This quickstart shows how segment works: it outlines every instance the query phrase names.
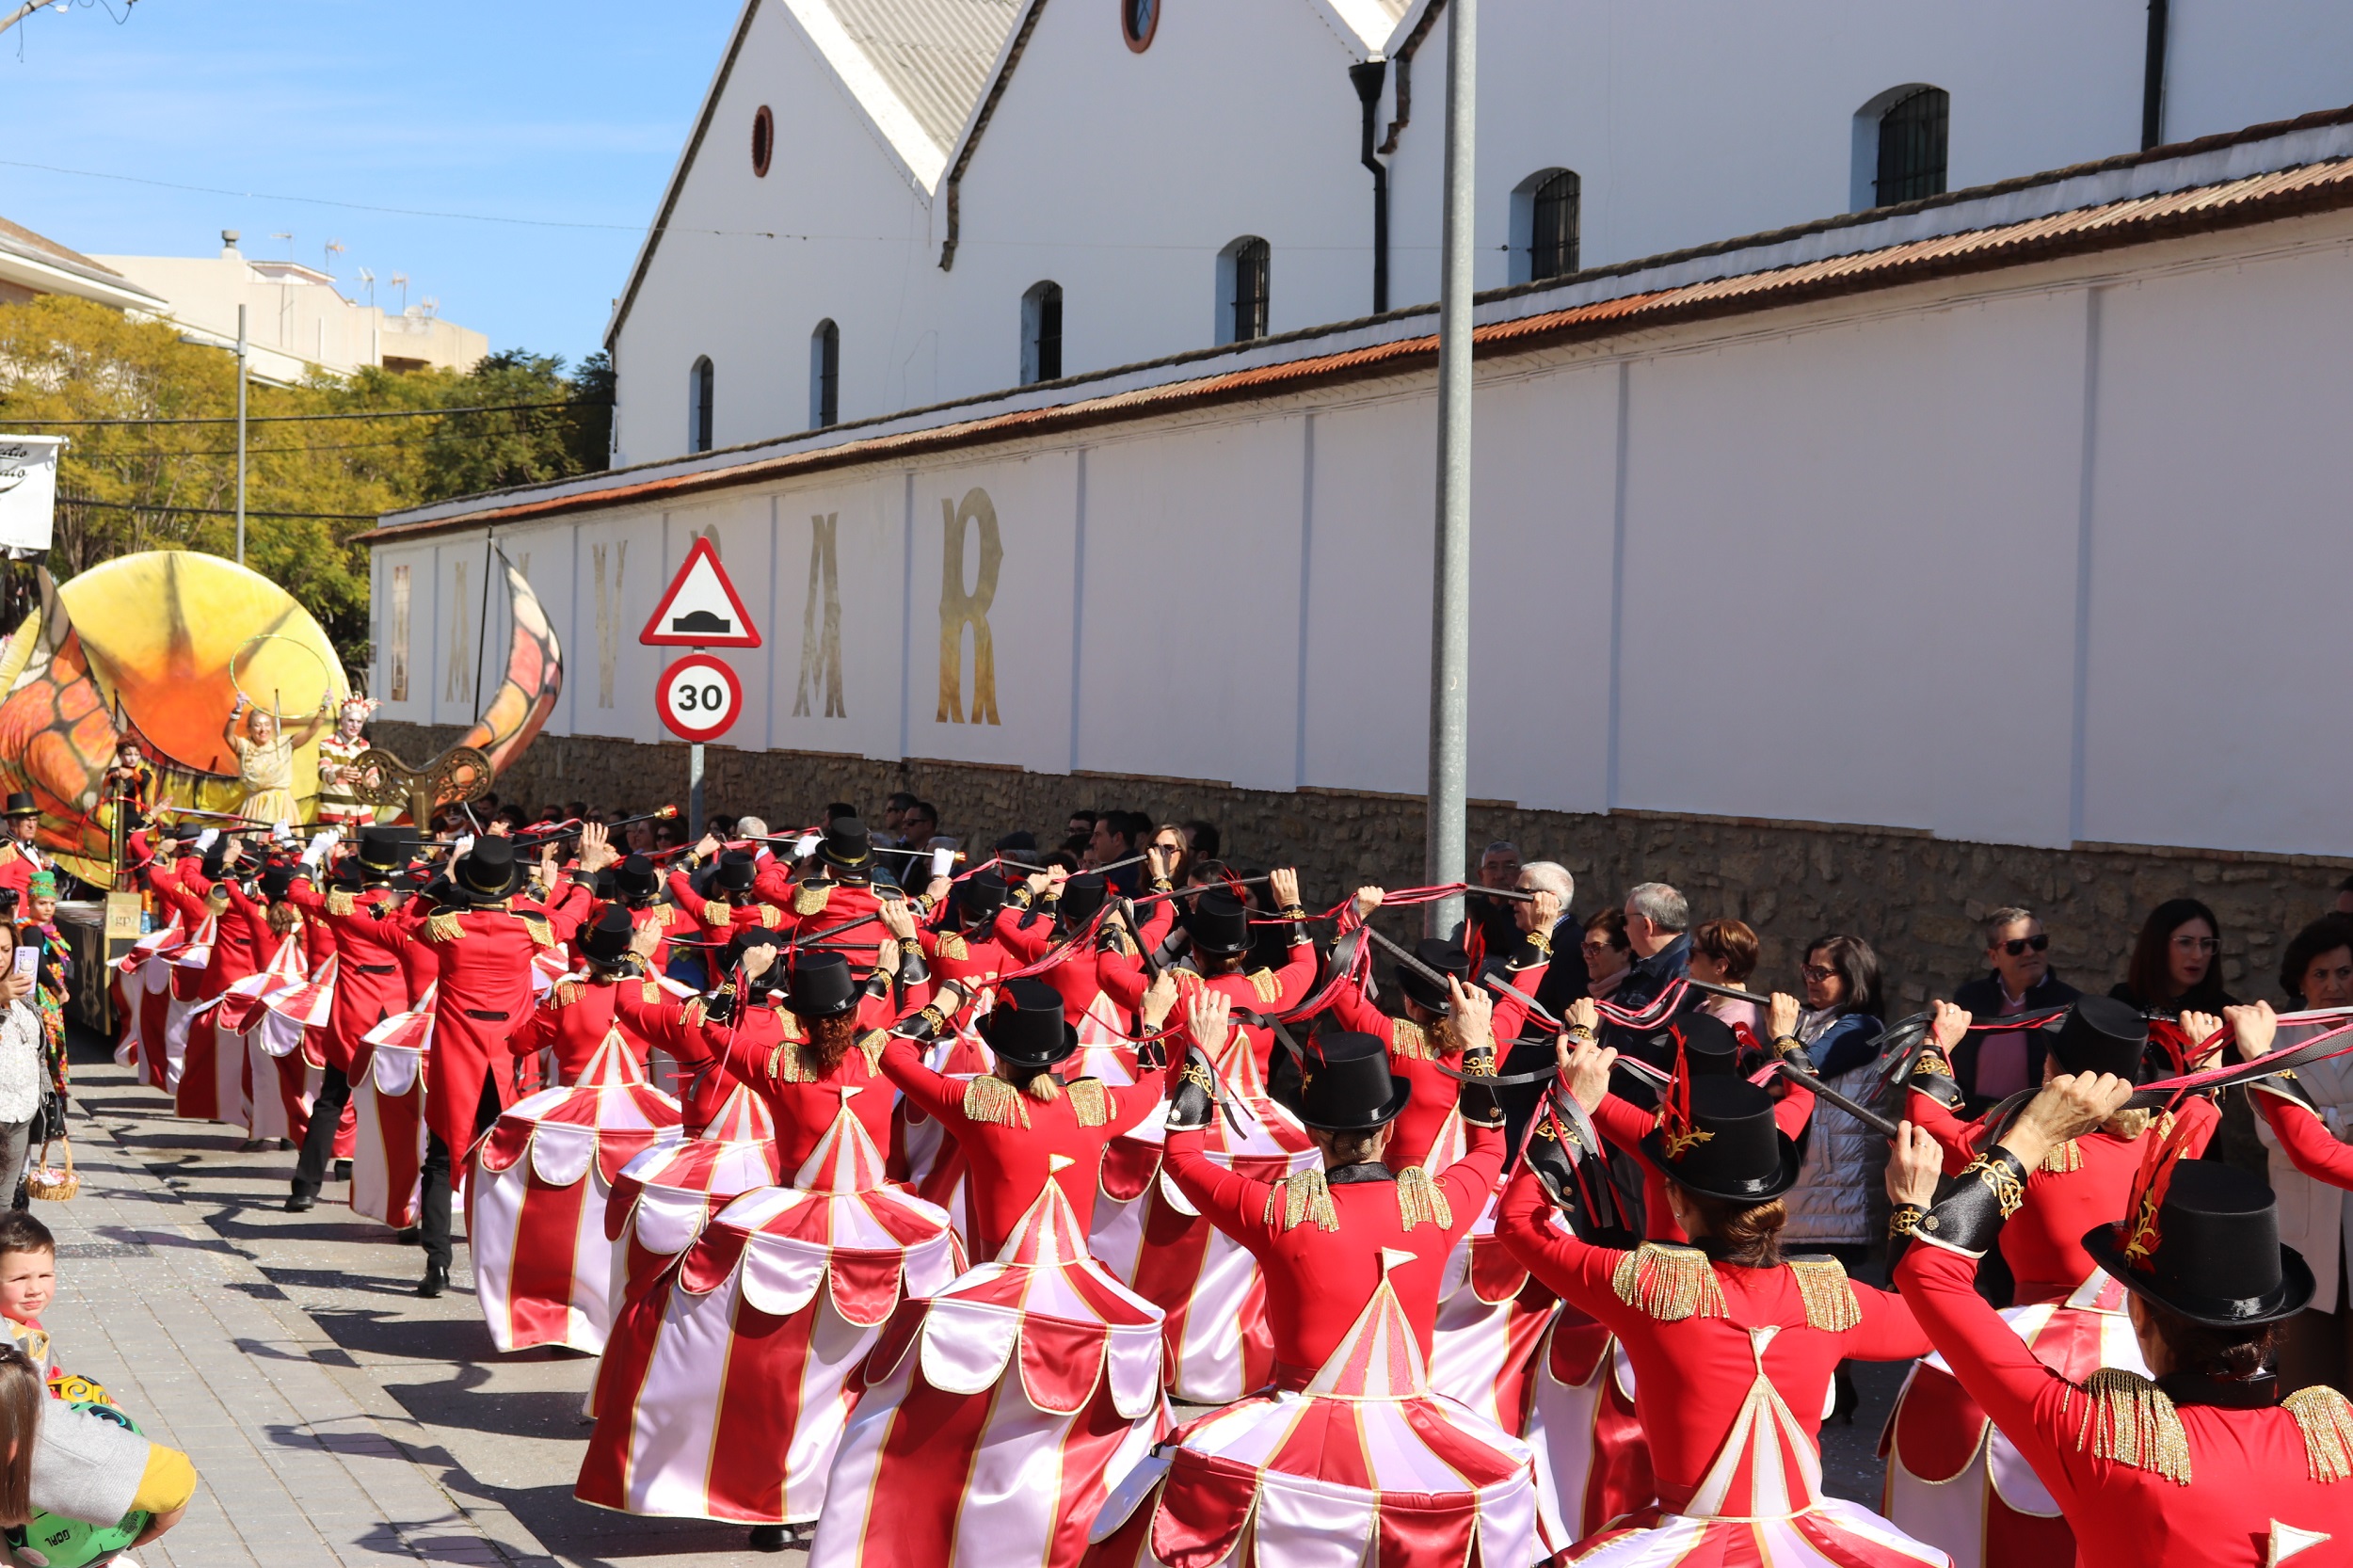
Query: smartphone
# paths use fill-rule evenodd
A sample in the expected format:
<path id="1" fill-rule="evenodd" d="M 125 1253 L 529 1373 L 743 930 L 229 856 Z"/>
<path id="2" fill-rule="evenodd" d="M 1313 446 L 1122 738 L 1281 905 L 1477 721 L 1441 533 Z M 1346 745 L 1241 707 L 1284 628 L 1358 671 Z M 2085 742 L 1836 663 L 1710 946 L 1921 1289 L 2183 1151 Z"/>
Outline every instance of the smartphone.
<path id="1" fill-rule="evenodd" d="M 37 978 L 40 951 L 38 946 L 21 945 L 14 950 L 13 972 L 18 976 L 29 979 Z"/>

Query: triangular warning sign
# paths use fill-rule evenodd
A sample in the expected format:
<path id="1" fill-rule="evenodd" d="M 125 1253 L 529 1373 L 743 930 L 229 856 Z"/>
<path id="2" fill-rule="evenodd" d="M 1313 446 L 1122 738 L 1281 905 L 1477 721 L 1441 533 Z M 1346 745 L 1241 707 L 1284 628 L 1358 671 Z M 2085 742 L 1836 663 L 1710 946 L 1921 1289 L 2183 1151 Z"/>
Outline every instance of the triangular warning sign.
<path id="1" fill-rule="evenodd" d="M 707 648 L 758 648 L 762 641 L 727 574 L 709 536 L 697 536 L 639 638 L 642 645 Z"/>

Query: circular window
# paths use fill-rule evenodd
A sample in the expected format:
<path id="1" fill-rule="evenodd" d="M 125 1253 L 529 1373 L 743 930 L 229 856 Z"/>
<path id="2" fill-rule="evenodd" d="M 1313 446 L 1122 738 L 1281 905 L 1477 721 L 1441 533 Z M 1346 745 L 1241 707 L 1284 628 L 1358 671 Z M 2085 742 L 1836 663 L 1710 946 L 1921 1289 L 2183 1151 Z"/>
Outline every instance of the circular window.
<path id="1" fill-rule="evenodd" d="M 751 151 L 752 165 L 757 177 L 765 177 L 769 170 L 773 148 L 773 118 L 769 106 L 761 105 L 757 109 L 752 125 Z"/>
<path id="2" fill-rule="evenodd" d="M 1119 0 L 1123 31 L 1126 41 L 1131 51 L 1141 53 L 1150 45 L 1157 27 L 1160 0 Z"/>

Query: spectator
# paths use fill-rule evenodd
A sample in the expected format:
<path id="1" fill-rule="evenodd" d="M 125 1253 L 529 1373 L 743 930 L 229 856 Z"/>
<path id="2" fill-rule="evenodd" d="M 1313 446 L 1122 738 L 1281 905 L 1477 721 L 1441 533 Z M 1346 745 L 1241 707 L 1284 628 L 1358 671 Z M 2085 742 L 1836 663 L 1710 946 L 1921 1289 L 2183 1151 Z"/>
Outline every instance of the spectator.
<path id="1" fill-rule="evenodd" d="M 1107 880 L 1115 895 L 1135 896 L 1143 887 L 1143 868 L 1141 864 L 1120 865 L 1140 853 L 1140 841 L 1152 831 L 1150 819 L 1131 810 L 1112 810 L 1099 814 L 1089 843 L 1087 863 L 1091 869 L 1106 869 Z"/>
<path id="2" fill-rule="evenodd" d="M 2353 916 L 2353 875 L 2349 875 L 2338 884 L 2330 912 L 2340 915 Z"/>
<path id="3" fill-rule="evenodd" d="M 151 1516 L 132 1544 L 136 1547 L 162 1535 L 180 1523 L 194 1494 L 198 1475 L 184 1453 L 157 1445 L 105 1417 L 77 1411 L 45 1393 L 41 1371 L 19 1349 L 0 1346 L 0 1525 L 24 1526 L 36 1511 L 93 1525 L 112 1526 L 135 1512 Z"/>
<path id="4" fill-rule="evenodd" d="M 1522 866 L 1516 883 L 1520 890 L 1549 892 L 1560 911 L 1549 934 L 1550 960 L 1536 991 L 1538 1004 L 1554 1017 L 1564 1017 L 1567 1005 L 1589 993 L 1587 961 L 1582 947 L 1584 930 L 1572 912 L 1577 883 L 1566 868 L 1557 862 L 1539 860 Z M 1534 905 L 1514 901 L 1515 919 L 1524 921 L 1533 917 Z M 1524 1034 L 1543 1027 L 1531 1016 Z M 1507 955 L 1509 949 L 1492 955 L 1499 961 Z"/>
<path id="5" fill-rule="evenodd" d="M 904 830 L 904 820 L 908 811 L 921 804 L 917 796 L 907 792 L 897 792 L 887 798 L 881 823 L 881 829 L 874 841 L 877 845 L 909 847 L 902 837 Z"/>
<path id="6" fill-rule="evenodd" d="M 624 831 L 628 852 L 649 854 L 657 847 L 656 824 L 649 821 L 629 822 Z M 633 814 L 616 808 L 616 817 L 625 817 Z"/>
<path id="7" fill-rule="evenodd" d="M 1613 906 L 1599 911 L 1584 922 L 1580 950 L 1587 974 L 1587 993 L 1597 1000 L 1613 1000 L 1616 990 L 1630 969 L 1632 958 L 1624 908 Z"/>
<path id="8" fill-rule="evenodd" d="M 1470 959 L 1472 974 L 1481 972 L 1489 960 L 1501 960 L 1518 945 L 1522 932 L 1515 916 L 1519 901 L 1499 899 L 1472 890 L 1465 899 L 1465 918 L 1452 934 L 1452 940 L 1465 949 Z M 1487 845 L 1471 878 L 1475 888 L 1516 888 L 1522 867 L 1521 853 L 1515 844 L 1499 840 Z"/>
<path id="9" fill-rule="evenodd" d="M 918 852 L 926 851 L 932 847 L 937 828 L 938 817 L 936 808 L 928 802 L 916 799 L 904 808 L 900 816 L 900 847 Z"/>
<path id="10" fill-rule="evenodd" d="M 1662 883 L 1643 883 L 1629 890 L 1625 906 L 1625 932 L 1634 961 L 1619 982 L 1614 1000 L 1623 1007 L 1641 1007 L 1657 999 L 1675 980 L 1685 975 L 1689 949 L 1688 903 L 1679 891 Z"/>
<path id="11" fill-rule="evenodd" d="M 2062 1007 L 2081 994 L 2052 972 L 2046 956 L 2050 939 L 2041 920 L 2028 909 L 2008 906 L 1992 911 L 1982 921 L 1988 972 L 1957 986 L 1952 1001 L 1979 1021 Z M 2042 1082 L 2047 1036 L 2040 1030 L 1990 1033 L 1974 1030 L 1952 1053 L 1956 1082 L 1964 1096 L 1965 1113 L 1971 1115 L 2009 1096 Z"/>
<path id="12" fill-rule="evenodd" d="M 856 806 L 851 803 L 837 801 L 827 804 L 824 814 L 824 824 L 828 825 L 837 821 L 844 819 L 856 819 L 859 817 L 859 811 Z"/>
<path id="13" fill-rule="evenodd" d="M 1693 932 L 1688 971 L 1690 978 L 1712 984 L 1744 990 L 1759 961 L 1760 942 L 1754 931 L 1737 919 L 1721 919 L 1705 922 Z M 1745 1027 L 1759 1046 L 1769 1043 L 1769 1030 L 1762 1001 L 1750 1002 L 1711 996 L 1701 1003 L 1702 1008 L 1736 1030 Z"/>
<path id="14" fill-rule="evenodd" d="M 1066 826 L 1066 837 L 1062 847 L 1076 856 L 1082 857 L 1087 855 L 1099 817 L 1097 811 L 1081 809 L 1071 812 Z"/>
<path id="15" fill-rule="evenodd" d="M 1038 847 L 1035 836 L 1027 830 L 1018 830 L 1000 836 L 992 846 L 993 851 L 1000 856 L 1034 862 Z"/>
<path id="16" fill-rule="evenodd" d="M 2199 900 L 2185 897 L 2165 901 L 2153 910 L 2138 935 L 2124 981 L 2111 988 L 2110 996 L 2146 1013 L 2175 1016 L 2188 1010 L 2218 1016 L 2222 1008 L 2237 1002 L 2221 985 L 2218 922 L 2211 909 Z"/>
<path id="17" fill-rule="evenodd" d="M 1190 820 L 1182 825 L 1190 853 L 1203 857 L 1215 858 L 1222 854 L 1222 836 L 1217 824 L 1202 820 Z"/>
<path id="18" fill-rule="evenodd" d="M 2317 1290 L 2308 1309 L 2288 1321 L 2279 1358 L 2279 1374 L 2283 1393 L 2324 1383 L 2343 1389 L 2353 1371 L 2353 1317 L 2343 1295 L 2345 1191 L 2301 1175 L 2286 1158 L 2267 1124 L 2258 1124 L 2257 1134 L 2268 1156 L 2269 1180 L 2278 1196 L 2281 1243 L 2302 1252 L 2315 1277 Z M 2332 914 L 2308 924 L 2286 945 L 2278 980 L 2293 1011 L 2353 1005 L 2353 919 Z M 2353 1056 L 2311 1063 L 2296 1069 L 2297 1084 L 2317 1107 L 2326 1124 L 2341 1138 L 2353 1124 Z M 2343 1021 L 2334 1019 L 2280 1026 L 2272 1048 L 2283 1051 Z"/>
<path id="19" fill-rule="evenodd" d="M 1149 841 L 1150 846 L 1166 852 L 1170 880 L 1179 886 L 1183 884 L 1194 852 L 1185 826 L 1174 824 L 1163 824 L 1155 829 Z"/>

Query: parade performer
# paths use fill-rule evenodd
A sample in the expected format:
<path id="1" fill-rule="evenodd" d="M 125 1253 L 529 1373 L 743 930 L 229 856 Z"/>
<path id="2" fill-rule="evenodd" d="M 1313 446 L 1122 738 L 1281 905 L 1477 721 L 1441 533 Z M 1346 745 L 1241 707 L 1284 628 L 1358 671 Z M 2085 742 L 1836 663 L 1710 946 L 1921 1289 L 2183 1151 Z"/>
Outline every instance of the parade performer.
<path id="1" fill-rule="evenodd" d="M 1191 1203 L 1256 1254 L 1265 1272 L 1276 1358 L 1272 1386 L 1182 1427 L 1128 1479 L 1095 1521 L 1089 1568 L 1217 1563 L 1259 1568 L 1320 1561 L 1406 1568 L 1431 1563 L 1528 1564 L 1537 1558 L 1535 1491 L 1528 1448 L 1429 1385 L 1426 1368 L 1445 1261 L 1470 1226 L 1502 1162 L 1502 1114 L 1486 1085 L 1465 1085 L 1463 1114 L 1472 1129 L 1465 1157 L 1434 1179 L 1416 1166 L 1396 1173 L 1381 1159 L 1412 1087 L 1390 1074 L 1386 1042 L 1374 1035 L 1332 1031 L 1320 1035 L 1302 1067 L 1301 1118 L 1314 1134 L 1325 1164 L 1273 1184 L 1224 1170 L 1201 1157 L 1201 1136 L 1215 1112 L 1207 1066 L 1190 1062 L 1169 1112 L 1165 1168 Z M 1492 1050 L 1486 1000 L 1454 984 L 1449 998 L 1467 1048 Z M 1232 1001 L 1222 995 L 1190 997 L 1189 1027 L 1199 1043 L 1222 1047 Z"/>
<path id="2" fill-rule="evenodd" d="M 635 929 L 654 928 L 658 934 L 651 947 L 641 953 L 648 974 L 658 976 L 666 973 L 671 957 L 669 943 L 672 936 L 696 936 L 694 919 L 664 897 L 664 877 L 647 855 L 634 853 L 624 856 L 611 844 L 609 828 L 603 824 L 588 823 L 582 824 L 574 876 L 585 880 L 594 893 L 629 910 Z"/>
<path id="3" fill-rule="evenodd" d="M 1823 1495 L 1817 1432 L 1834 1368 L 1842 1358 L 1894 1360 L 1921 1354 L 1928 1342 L 1902 1303 L 1887 1292 L 1852 1284 L 1834 1258 L 1783 1259 L 1777 1240 L 1785 1217 L 1779 1199 L 1795 1181 L 1801 1159 L 1764 1089 L 1735 1076 L 1695 1077 L 1680 1066 L 1666 1090 L 1644 1152 L 1668 1174 L 1667 1201 L 1691 1246 L 1647 1242 L 1633 1250 L 1593 1244 L 1575 1234 L 1582 1213 L 1558 1224 L 1536 1170 L 1523 1170 L 1506 1191 L 1498 1231 L 1542 1281 L 1617 1335 L 1635 1370 L 1636 1401 L 1654 1467 L 1658 1500 L 1572 1547 L 1573 1560 L 1603 1568 L 1754 1560 L 1782 1564 L 1945 1564 L 1947 1559 L 1859 1505 Z M 1589 1111 L 1603 1102 L 1615 1056 L 1581 1033 L 1562 1070 L 1568 1091 Z"/>
<path id="4" fill-rule="evenodd" d="M 359 759 L 372 747 L 363 735 L 363 726 L 379 704 L 369 698 L 348 696 L 336 708 L 335 730 L 319 739 L 317 760 L 318 793 L 316 815 L 321 823 L 351 830 L 374 823 L 375 807 L 360 799 L 359 787 L 366 781 L 358 766 Z"/>
<path id="5" fill-rule="evenodd" d="M 2166 1135 L 2153 1112 L 2125 1112 L 2111 1123 L 2056 1143 L 2028 1168 L 2022 1193 L 2023 1214 L 2001 1230 L 1999 1252 L 2014 1283 L 2011 1304 L 2001 1314 L 2023 1344 L 2060 1376 L 2082 1383 L 2105 1368 L 2147 1375 L 2126 1310 L 2126 1292 L 2085 1250 L 2083 1236 L 2121 1211 L 2149 1140 Z M 1885 1512 L 1903 1529 L 1949 1552 L 1959 1568 L 2067 1568 L 2080 1549 L 2059 1505 L 1999 1424 L 1991 1422 L 1940 1356 L 1922 1363 L 1906 1384 L 1882 1438 L 1888 1461 Z M 1948 1174 L 1957 1174 L 1978 1157 L 1988 1128 L 1984 1119 L 1963 1123 L 1954 1112 L 1961 1097 L 1948 1069 L 1951 1054 L 1968 1036 L 1972 1016 L 1941 1001 L 1936 1007 L 1929 1046 L 1912 1080 L 1908 1116 L 1942 1145 Z M 2139 1076 L 2149 1037 L 2146 1019 L 2125 1003 L 2093 996 L 2075 1000 L 2048 1046 L 2044 1074 L 2112 1074 L 2130 1081 Z M 2192 1098 L 2171 1112 L 2192 1158 L 2202 1152 L 2218 1119 L 2210 1101 Z"/>
<path id="6" fill-rule="evenodd" d="M 860 1373 L 862 1391 L 827 1483 L 827 1504 L 810 1553 L 812 1568 L 993 1567 L 1005 1561 L 1068 1568 L 1084 1553 L 1087 1528 L 1111 1479 L 1127 1472 L 1163 1429 L 1160 1312 L 1114 1280 L 1088 1256 L 1081 1212 L 1092 1201 L 1106 1144 L 1161 1104 L 1164 1072 L 1128 1087 L 1059 1078 L 1051 1069 L 1076 1052 L 1077 1034 L 1054 988 L 1034 978 L 1004 982 L 980 1029 L 998 1064 L 993 1074 L 963 1082 L 924 1067 L 914 1035 L 943 1031 L 963 995 L 954 986 L 888 1042 L 884 1072 L 964 1145 L 976 1255 L 987 1259 L 930 1300 L 903 1303 Z"/>
<path id="7" fill-rule="evenodd" d="M 817 844 L 808 872 L 795 883 L 780 862 L 773 858 L 757 872 L 756 887 L 760 897 L 788 913 L 782 926 L 801 941 L 812 939 L 818 932 L 840 928 L 837 935 L 823 939 L 837 943 L 857 968 L 872 967 L 877 950 L 888 937 L 872 921 L 884 896 L 874 885 L 875 864 L 872 834 L 857 817 L 843 816 L 828 821 Z"/>
<path id="8" fill-rule="evenodd" d="M 747 1085 L 737 1083 L 710 1124 L 674 1142 L 656 1143 L 632 1159 L 613 1180 L 605 1213 L 605 1234 L 612 1244 L 612 1301 L 617 1313 L 632 1285 L 645 1286 L 689 1246 L 716 1213 L 743 1192 L 781 1182 L 786 1175 L 776 1156 L 776 1124 L 765 1104 Z"/>
<path id="9" fill-rule="evenodd" d="M 427 1145 L 424 1066 L 430 1054 L 438 993 L 437 983 L 427 980 L 408 1010 L 394 1014 L 364 1033 L 354 1054 L 350 1074 L 356 1130 L 349 1201 L 354 1213 L 388 1224 L 405 1245 L 421 1240 L 421 1175 Z"/>
<path id="10" fill-rule="evenodd" d="M 248 822 L 262 826 L 299 822 L 293 788 L 293 760 L 296 751 L 314 739 L 328 722 L 329 710 L 325 702 L 292 736 L 282 734 L 275 715 L 253 707 L 240 694 L 224 728 L 223 740 L 239 760 L 239 775 L 247 792 L 238 812 Z M 246 720 L 247 734 L 239 734 L 240 719 Z"/>
<path id="11" fill-rule="evenodd" d="M 701 958 L 706 988 L 714 988 L 723 983 L 719 951 L 732 936 L 752 930 L 776 931 L 790 924 L 783 909 L 765 901 L 755 889 L 758 870 L 753 856 L 742 851 L 720 851 L 709 884 L 712 897 L 697 891 L 689 873 L 695 863 L 694 856 L 669 874 L 667 886 L 671 902 L 700 923 L 703 936 L 690 940 L 704 944 Z"/>
<path id="12" fill-rule="evenodd" d="M 32 794 L 25 792 L 12 792 L 7 795 L 5 810 L 6 840 L 0 842 L 0 889 L 14 889 L 20 904 L 25 900 L 30 878 L 41 871 L 54 869 L 50 856 L 36 844 L 41 813 Z"/>
<path id="13" fill-rule="evenodd" d="M 955 1278 L 960 1264 L 943 1211 L 905 1193 L 885 1179 L 882 1156 L 854 1105 L 885 1091 L 843 1082 L 831 1088 L 835 1117 L 785 1186 L 763 1185 L 741 1195 L 649 1273 L 636 1276 L 606 1348 L 595 1392 L 597 1419 L 574 1494 L 584 1502 L 635 1513 L 698 1517 L 751 1524 L 754 1550 L 782 1550 L 788 1527 L 818 1520 L 853 1400 L 852 1377 L 902 1303 L 936 1294 Z M 874 1498 L 888 1517 L 905 1499 Z M 892 1563 L 939 1560 L 910 1553 Z"/>
<path id="14" fill-rule="evenodd" d="M 114 762 L 102 777 L 98 820 L 107 830 L 112 863 L 118 872 L 130 868 L 136 857 L 131 846 L 131 836 L 143 829 L 159 804 L 154 769 L 144 760 L 143 747 L 136 737 L 126 737 L 118 743 Z"/>
<path id="15" fill-rule="evenodd" d="M 1241 1007 L 1258 1014 L 1285 1015 L 1297 1010 L 1314 989 L 1318 965 L 1315 950 L 1307 936 L 1295 870 L 1284 867 L 1270 873 L 1269 889 L 1278 907 L 1278 920 L 1289 925 L 1287 959 L 1282 969 L 1245 969 L 1253 943 L 1248 907 L 1237 893 L 1225 887 L 1213 887 L 1198 895 L 1184 921 L 1193 968 L 1176 970 L 1188 993 L 1197 986 L 1220 992 Z M 1102 952 L 1097 961 L 1097 975 L 1106 993 L 1117 1006 L 1133 1011 L 1146 984 L 1143 955 L 1122 952 Z M 1237 1020 L 1256 1058 L 1260 1080 L 1270 1081 L 1275 1034 L 1267 1024 Z"/>
<path id="16" fill-rule="evenodd" d="M 529 1019 L 511 1038 L 508 1048 L 519 1059 L 547 1053 L 550 1067 L 545 1081 L 552 1087 L 575 1083 L 609 1033 L 618 1026 L 631 1044 L 634 1060 L 650 1076 L 649 1047 L 620 1011 L 620 999 L 630 990 L 642 988 L 632 940 L 636 933 L 630 912 L 616 905 L 604 904 L 593 923 L 581 927 L 575 944 L 582 957 L 581 967 L 554 983 Z M 563 925 L 551 924 L 561 941 Z"/>
<path id="17" fill-rule="evenodd" d="M 324 929 L 306 920 L 293 897 L 296 868 L 274 863 L 261 868 L 250 890 L 232 877 L 218 884 L 229 904 L 223 924 L 242 922 L 263 961 L 253 977 L 232 987 L 232 994 L 251 988 L 242 1004 L 222 1007 L 215 1034 L 225 1029 L 242 1035 L 243 1054 L 240 1085 L 248 1150 L 261 1149 L 273 1141 L 287 1149 L 306 1136 L 312 1091 L 305 1026 L 311 1016 L 328 1016 L 329 992 L 311 992 L 306 984 L 315 976 L 332 984 L 332 971 L 321 973 L 333 952 L 333 942 Z M 229 1098 L 230 1056 L 219 1055 L 224 1102 Z"/>
<path id="18" fill-rule="evenodd" d="M 422 1228 L 427 1266 L 417 1293 L 437 1298 L 446 1288 L 453 1252 L 450 1223 L 453 1163 L 492 1125 L 505 1106 L 507 1035 L 526 1018 L 533 1005 L 533 959 L 556 944 L 546 921 L 536 910 L 515 904 L 524 872 L 508 839 L 481 837 L 426 893 L 438 907 L 424 917 L 414 903 L 401 913 L 407 923 L 440 954 L 432 1044 L 425 1062 L 427 1147 L 422 1169 Z"/>
<path id="19" fill-rule="evenodd" d="M 338 961 L 333 1002 L 322 1042 L 325 1067 L 284 1208 L 301 1213 L 314 1207 L 333 1158 L 337 1180 L 348 1178 L 357 1116 L 347 1110 L 366 1032 L 412 1005 L 408 963 L 434 951 L 412 941 L 406 924 L 394 919 L 408 896 L 399 880 L 406 868 L 412 840 L 408 830 L 363 825 L 353 851 L 337 864 L 324 895 L 307 882 L 296 884 L 290 896 L 331 943 Z"/>
<path id="20" fill-rule="evenodd" d="M 246 920 L 228 919 L 230 898 L 220 884 L 231 875 L 240 848 L 235 840 L 219 836 L 203 852 L 193 869 L 184 863 L 172 873 L 156 867 L 150 874 L 152 888 L 177 910 L 193 934 L 177 963 L 198 968 L 185 1019 L 185 1041 L 182 1052 L 182 1069 L 174 1093 L 174 1114 L 184 1119 L 219 1120 L 227 1113 L 244 1116 L 235 1096 L 222 1096 L 219 1060 L 222 1054 L 213 1003 L 255 970 L 259 963 L 252 933 Z"/>
<path id="21" fill-rule="evenodd" d="M 2016 1122 L 1936 1200 L 1943 1149 L 1924 1129 L 1905 1128 L 1889 1168 L 1888 1190 L 1911 1239 L 1893 1272 L 1898 1288 L 1969 1395 L 1994 1421 L 2065 1514 L 2083 1568 L 2269 1568 L 2288 1561 L 2315 1568 L 2353 1560 L 2353 1408 L 2337 1389 L 2314 1385 L 2285 1398 L 2266 1366 L 2280 1325 L 2308 1304 L 2314 1282 L 2300 1255 L 2280 1243 L 2277 1207 L 2260 1177 L 2189 1155 L 2186 1125 L 2149 1144 L 2112 1218 L 2089 1228 L 2080 1242 L 2101 1270 L 2128 1293 L 2128 1320 L 2149 1373 L 2110 1367 L 2075 1378 L 2051 1367 L 1975 1290 L 1978 1260 L 2001 1240 L 2032 1178 L 2051 1152 L 2111 1124 L 2134 1090 L 2130 1077 L 2062 1073 L 2046 1083 Z"/>

